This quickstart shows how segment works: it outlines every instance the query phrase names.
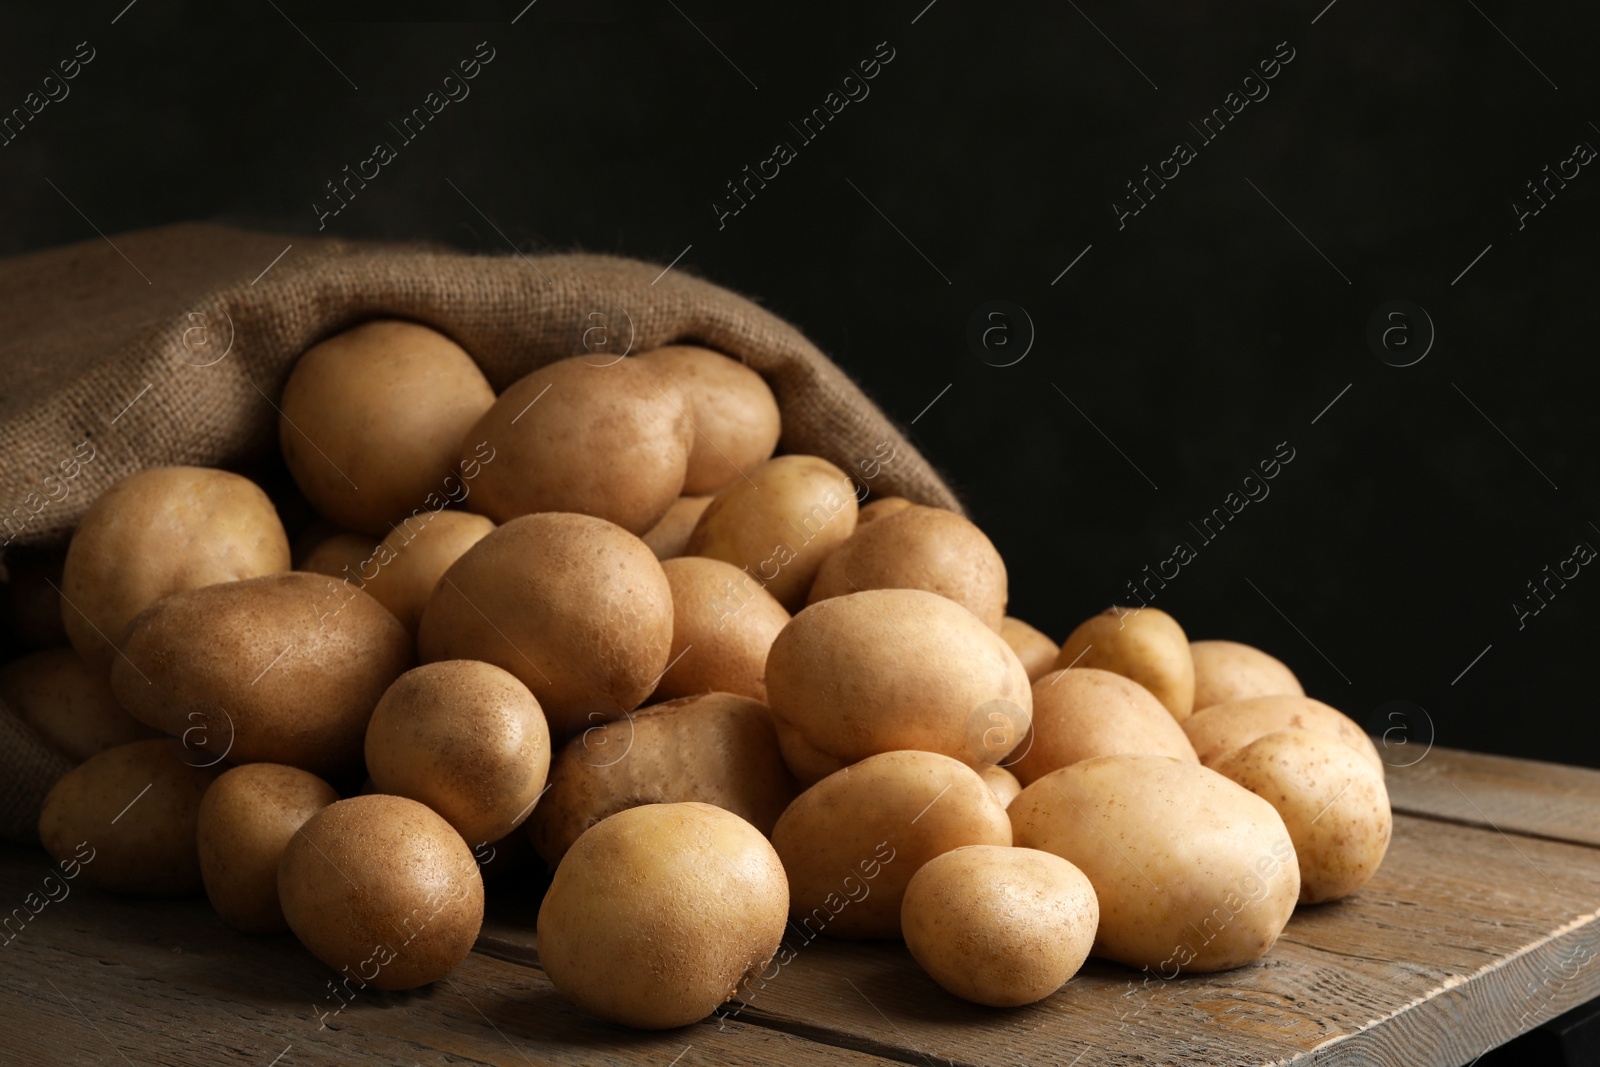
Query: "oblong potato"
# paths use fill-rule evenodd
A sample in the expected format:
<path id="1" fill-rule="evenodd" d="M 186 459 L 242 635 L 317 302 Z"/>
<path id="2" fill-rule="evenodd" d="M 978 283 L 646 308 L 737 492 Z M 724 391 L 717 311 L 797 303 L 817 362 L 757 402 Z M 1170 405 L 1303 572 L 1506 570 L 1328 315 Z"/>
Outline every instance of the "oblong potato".
<path id="1" fill-rule="evenodd" d="M 1123 754 L 1163 755 L 1197 764 L 1198 758 L 1181 725 L 1149 691 L 1124 676 L 1095 668 L 1079 668 L 1049 673 L 1034 684 L 1031 735 L 1019 747 L 1023 754 L 1007 765 L 1025 786 L 1062 767 L 1099 756 Z"/>
<path id="2" fill-rule="evenodd" d="M 0 666 L 0 699 L 60 752 L 81 761 L 108 749 L 131 742 L 161 736 L 159 732 L 134 719 L 117 700 L 108 679 L 94 670 L 71 648 L 56 648 L 33 653 Z"/>
<path id="3" fill-rule="evenodd" d="M 1214 705 L 1258 696 L 1279 695 L 1304 696 L 1303 687 L 1292 671 L 1278 659 L 1250 645 L 1224 640 L 1191 641 L 1190 649 L 1195 671 L 1195 693 L 1193 710 L 1197 712 Z"/>
<path id="4" fill-rule="evenodd" d="M 1080 624 L 1063 642 L 1054 667 L 1063 669 L 1075 666 L 1100 668 L 1128 677 L 1153 693 L 1179 723 L 1183 722 L 1193 711 L 1195 681 L 1194 666 L 1186 635 L 1173 617 L 1158 609 L 1146 607 L 1136 609 L 1114 606 Z"/>
<path id="5" fill-rule="evenodd" d="M 1242 748 L 1264 735 L 1291 728 L 1308 730 L 1333 737 L 1350 746 L 1382 774 L 1384 767 L 1382 759 L 1371 739 L 1356 722 L 1325 703 L 1303 696 L 1278 695 L 1252 698 L 1211 706 L 1184 723 L 1184 729 L 1202 764 L 1212 766 L 1225 755 Z"/>
<path id="6" fill-rule="evenodd" d="M 708 496 L 680 496 L 657 523 L 641 536 L 660 561 L 685 555 L 689 538 L 700 517 L 713 498 Z"/>
<path id="7" fill-rule="evenodd" d="M 1027 672 L 1031 684 L 1053 670 L 1059 651 L 1059 646 L 1046 635 L 1026 622 L 1008 615 L 1002 619 L 999 632 L 1017 654 Z"/>
<path id="8" fill-rule="evenodd" d="M 765 702 L 767 694 L 764 678 L 767 655 L 776 636 L 790 620 L 790 613 L 744 571 L 720 560 L 687 556 L 663 561 L 662 566 L 671 588 L 673 605 L 673 635 L 668 665 L 653 695 L 658 702 L 710 691 L 735 693 Z"/>
<path id="9" fill-rule="evenodd" d="M 671 345 L 641 353 L 639 359 L 656 364 L 681 386 L 691 405 L 695 440 L 689 454 L 683 493 L 687 495 L 713 494 L 770 459 L 781 434 L 780 412 L 774 395 L 762 377 L 751 368 L 720 353 L 694 345 Z"/>

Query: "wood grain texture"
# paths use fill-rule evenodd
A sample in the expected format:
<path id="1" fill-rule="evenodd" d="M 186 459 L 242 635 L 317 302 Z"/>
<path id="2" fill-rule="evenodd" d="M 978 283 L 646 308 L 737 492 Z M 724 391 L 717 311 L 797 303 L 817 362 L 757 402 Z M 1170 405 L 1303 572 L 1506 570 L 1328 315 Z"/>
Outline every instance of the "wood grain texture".
<path id="1" fill-rule="evenodd" d="M 1388 768 L 1387 781 L 1393 808 L 1398 811 L 1564 841 L 1600 846 L 1600 770 L 1439 748 L 1435 748 L 1420 757 L 1397 749 L 1386 757 L 1408 765 Z"/>

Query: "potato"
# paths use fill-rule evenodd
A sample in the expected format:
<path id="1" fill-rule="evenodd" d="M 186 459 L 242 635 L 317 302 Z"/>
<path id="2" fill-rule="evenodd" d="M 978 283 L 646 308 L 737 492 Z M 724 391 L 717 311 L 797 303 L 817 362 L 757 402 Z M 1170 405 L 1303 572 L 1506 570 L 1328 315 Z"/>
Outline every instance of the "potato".
<path id="1" fill-rule="evenodd" d="M 371 561 L 380 541 L 371 535 L 345 531 L 335 533 L 318 542 L 304 557 L 295 569 L 353 582 L 358 589 L 362 586 L 362 566 L 371 567 Z"/>
<path id="2" fill-rule="evenodd" d="M 1033 1003 L 1054 993 L 1080 969 L 1092 947 L 1099 921 L 1099 905 L 1089 879 L 1075 866 L 1058 856 L 1035 849 L 973 845 L 953 849 L 925 863 L 908 883 L 901 908 L 901 923 L 907 947 L 922 968 L 947 991 L 966 1000 L 995 1007 L 1012 1007 Z"/>
<path id="3" fill-rule="evenodd" d="M 807 788 L 824 778 L 846 766 L 845 761 L 821 751 L 809 742 L 797 729 L 781 719 L 774 717 L 773 721 L 784 762 L 802 788 Z"/>
<path id="4" fill-rule="evenodd" d="M 349 530 L 379 536 L 412 511 L 440 507 L 441 496 L 467 492 L 454 472 L 467 430 L 494 404 L 494 392 L 469 354 L 451 339 L 426 326 L 398 320 L 374 320 L 332 336 L 309 349 L 297 361 L 285 385 L 280 406 L 279 439 L 283 455 L 298 487 L 321 514 Z M 467 441 L 467 454 L 483 439 L 481 435 Z"/>
<path id="5" fill-rule="evenodd" d="M 1195 681 L 1194 668 L 1186 635 L 1173 617 L 1158 609 L 1113 607 L 1079 625 L 1063 643 L 1054 667 L 1063 669 L 1075 666 L 1099 668 L 1126 676 L 1151 691 L 1181 724 L 1193 711 Z"/>
<path id="6" fill-rule="evenodd" d="M 848 763 L 891 750 L 916 749 L 941 753 L 972 764 L 997 762 L 1017 746 L 1029 726 L 1032 698 L 1021 662 L 999 635 L 954 601 L 923 590 L 879 589 L 824 600 L 805 609 L 778 635 L 767 658 L 766 679 L 771 710 L 819 751 Z"/>
<path id="7" fill-rule="evenodd" d="M 799 610 L 823 560 L 855 530 L 857 502 L 852 482 L 842 470 L 817 456 L 787 455 L 772 459 L 719 492 L 701 516 L 686 545 L 686 554 L 719 559 L 748 570 L 789 612 Z"/>
<path id="8" fill-rule="evenodd" d="M 62 619 L 73 646 L 92 668 L 106 676 L 119 655 L 126 627 L 136 615 L 162 598 L 180 591 L 285 571 L 289 568 L 289 547 L 285 531 L 266 493 L 249 480 L 220 470 L 186 467 L 144 469 L 114 484 L 91 505 L 71 539 L 62 576 Z"/>
<path id="9" fill-rule="evenodd" d="M 497 841 L 522 824 L 545 788 L 551 748 L 547 722 L 536 698 L 514 675 L 490 663 L 468 660 L 449 660 L 420 666 L 401 675 L 383 695 L 372 714 L 365 736 L 366 767 L 379 792 L 418 800 L 438 812 L 471 846 Z"/>
<path id="10" fill-rule="evenodd" d="M 255 763 L 230 769 L 211 784 L 200 805 L 197 828 L 199 864 L 207 896 L 218 915 L 229 925 L 249 933 L 272 933 L 289 929 L 278 899 L 278 869 L 283 853 L 294 835 L 312 815 L 340 799 L 336 791 L 322 779 L 303 770 L 279 764 Z"/>
<path id="11" fill-rule="evenodd" d="M 1089 877 L 1100 905 L 1100 924 L 1092 954 L 1173 978 L 1181 971 L 1206 972 L 1238 967 L 1258 959 L 1270 949 L 1290 917 L 1301 887 L 1294 846 L 1282 819 L 1270 804 L 1208 768 L 1161 755 L 1115 755 L 1088 760 L 1054 771 L 1025 788 L 1008 809 L 1017 846 L 1044 850 L 1070 860 Z"/>
<path id="12" fill-rule="evenodd" d="M 662 562 L 672 593 L 674 616 L 669 665 L 653 694 L 658 701 L 714 691 L 734 693 L 765 701 L 767 694 L 764 679 L 765 663 L 773 640 L 789 621 L 789 612 L 745 572 L 725 562 L 702 557 L 682 557 Z"/>
<path id="13" fill-rule="evenodd" d="M 919 750 L 880 753 L 829 776 L 799 795 L 778 820 L 771 838 L 790 880 L 790 915 L 809 940 L 822 932 L 845 939 L 900 938 L 901 907 L 907 884 L 920 867 L 932 858 L 964 845 L 1010 846 L 1013 834 L 1004 807 L 978 772 L 949 757 Z"/>
<path id="14" fill-rule="evenodd" d="M 684 555 L 689 538 L 700 517 L 713 498 L 709 496 L 681 496 L 669 508 L 666 514 L 649 530 L 641 537 L 660 561 Z"/>
<path id="15" fill-rule="evenodd" d="M 1215 770 L 1271 803 L 1286 823 L 1298 860 L 1301 884 L 1299 902 L 1315 903 L 1345 898 L 1365 884 L 1379 868 L 1391 839 L 1393 818 L 1383 776 L 1355 750 L 1333 737 L 1304 730 L 1290 729 L 1265 735 L 1215 763 Z"/>
<path id="16" fill-rule="evenodd" d="M 998 632 L 1014 650 L 1026 670 L 1031 684 L 1053 670 L 1060 648 L 1047 636 L 1027 623 L 1011 616 L 1004 616 Z"/>
<path id="17" fill-rule="evenodd" d="M 462 455 L 485 440 L 496 458 L 482 467 L 472 507 L 500 523 L 536 512 L 573 512 L 605 519 L 636 535 L 644 533 L 660 521 L 682 492 L 694 435 L 686 395 L 672 377 L 653 363 L 628 357 L 600 367 L 576 356 L 542 367 L 511 385 L 466 436 Z"/>
<path id="18" fill-rule="evenodd" d="M 1198 758 L 1182 727 L 1147 689 L 1123 676 L 1095 668 L 1077 668 L 1048 674 L 1033 685 L 1033 717 L 1030 737 L 1019 748 L 1023 755 L 1007 764 L 1025 786 L 1059 768 L 1100 756 L 1126 754 L 1162 755 L 1197 764 Z"/>
<path id="19" fill-rule="evenodd" d="M 368 984 L 386 990 L 413 989 L 444 977 L 467 956 L 481 927 L 484 902 L 483 883 L 471 850 L 443 818 L 419 802 L 387 795 L 367 795 L 339 801 L 314 814 L 294 835 L 285 849 L 278 871 L 279 898 L 289 927 L 313 955 L 363 988 Z"/>
<path id="20" fill-rule="evenodd" d="M 70 647 L 35 652 L 0 667 L 0 699 L 60 752 L 80 761 L 113 747 L 143 739 L 159 737 L 160 733 L 135 720 L 117 701 L 108 680 L 93 670 Z"/>
<path id="21" fill-rule="evenodd" d="M 241 763 L 272 761 L 327 775 L 359 766 L 367 721 L 386 687 L 412 664 L 410 642 L 400 624 L 370 596 L 325 576 L 293 572 L 181 591 L 144 611 L 129 627 L 125 653 L 112 672 L 113 692 L 135 718 L 217 756 Z"/>
<path id="22" fill-rule="evenodd" d="M 1022 785 L 1015 775 L 1004 767 L 994 764 L 986 764 L 978 768 L 979 774 L 989 786 L 1004 808 L 1022 791 Z"/>
<path id="23" fill-rule="evenodd" d="M 547 716 L 553 741 L 559 743 L 580 729 L 621 717 L 644 701 L 668 665 L 673 623 L 671 588 L 660 563 L 639 538 L 603 519 L 568 513 L 543 513 L 512 520 L 491 532 L 459 558 L 442 577 L 422 615 L 417 642 L 420 660 L 475 659 L 492 663 L 514 674 L 534 695 Z"/>
<path id="24" fill-rule="evenodd" d="M 1280 695 L 1304 696 L 1304 691 L 1300 682 L 1289 668 L 1275 657 L 1246 644 L 1222 640 L 1191 641 L 1190 649 L 1195 671 L 1195 693 L 1193 710 L 1197 712 L 1213 705 L 1259 696 Z"/>
<path id="25" fill-rule="evenodd" d="M 458 511 L 432 511 L 410 517 L 390 531 L 372 554 L 370 562 L 361 572 L 364 581 L 356 584 L 394 614 L 414 638 L 423 611 L 441 577 L 460 556 L 495 528 L 494 523 L 484 516 Z"/>
<path id="26" fill-rule="evenodd" d="M 1350 746 L 1382 774 L 1384 765 L 1373 742 L 1357 723 L 1325 703 L 1302 696 L 1281 695 L 1258 697 L 1211 706 L 1184 723 L 1184 729 L 1202 764 L 1212 767 L 1223 757 L 1267 734 L 1291 728 L 1308 730 L 1333 737 Z"/>
<path id="27" fill-rule="evenodd" d="M 809 593 L 808 603 L 869 589 L 906 588 L 927 590 L 960 603 L 991 628 L 999 631 L 1007 602 L 1007 577 L 1004 562 L 988 538 L 972 522 L 950 511 L 934 507 L 912 506 L 858 529 L 822 562 Z"/>
<path id="28" fill-rule="evenodd" d="M 568 743 L 553 762 L 548 790 L 527 822 L 528 835 L 538 853 L 552 866 L 558 863 L 582 833 L 613 814 L 642 804 L 700 802 L 728 810 L 768 835 L 780 814 L 800 790 L 781 759 L 768 708 L 753 699 L 726 693 L 708 693 L 643 708 L 625 719 L 590 728 Z"/>
<path id="29" fill-rule="evenodd" d="M 899 512 L 915 506 L 911 501 L 900 497 L 883 497 L 859 507 L 857 525 L 861 525 Z"/>
<path id="30" fill-rule="evenodd" d="M 45 850 L 64 866 L 73 858 L 80 862 L 86 883 L 115 892 L 179 897 L 201 891 L 202 885 L 196 842 L 196 828 L 203 795 L 223 769 L 195 767 L 184 761 L 180 746 L 167 738 L 128 743 L 93 756 L 59 780 L 43 800 L 37 829 Z"/>
<path id="31" fill-rule="evenodd" d="M 536 927 L 540 964 L 559 993 L 587 1012 L 637 1028 L 661 1030 L 703 1020 L 772 959 L 784 935 L 788 896 L 784 869 L 768 840 L 736 815 L 705 803 L 675 803 L 638 806 L 604 819 L 583 834 L 563 858 L 540 908 Z"/>
<path id="32" fill-rule="evenodd" d="M 706 348 L 690 345 L 672 345 L 639 354 L 640 360 L 656 364 L 678 383 L 688 398 L 695 432 L 682 493 L 690 495 L 712 494 L 744 476 L 771 457 L 781 434 L 780 415 L 775 396 L 760 375 L 740 362 Z"/>

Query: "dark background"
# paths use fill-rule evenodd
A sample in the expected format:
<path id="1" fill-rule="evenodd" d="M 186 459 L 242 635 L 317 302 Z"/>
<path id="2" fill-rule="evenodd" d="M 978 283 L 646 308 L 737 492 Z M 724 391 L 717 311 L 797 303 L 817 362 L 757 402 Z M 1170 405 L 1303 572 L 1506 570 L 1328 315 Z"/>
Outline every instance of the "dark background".
<path id="1" fill-rule="evenodd" d="M 851 373 L 948 476 L 1009 563 L 1013 611 L 1059 639 L 1187 540 L 1199 553 L 1153 600 L 1198 636 L 1247 640 L 1284 658 L 1315 694 L 1390 737 L 1391 764 L 1436 743 L 1600 766 L 1592 651 L 1600 580 L 1588 566 L 1520 629 L 1512 601 L 1583 542 L 1598 546 L 1591 293 L 1599 168 L 1589 165 L 1519 231 L 1511 203 L 1581 140 L 1598 147 L 1594 17 L 1486 0 L 1395 6 L 1364 0 L 1167 4 L 934 2 L 772 8 L 681 0 L 451 4 L 414 14 L 481 22 L 369 21 L 359 6 L 248 3 L 232 9 L 119 0 L 77 5 L 48 24 L 2 17 L 0 111 L 13 107 L 85 39 L 96 51 L 70 89 L 0 151 L 7 254 L 190 218 L 314 234 L 324 182 L 356 162 L 483 40 L 495 61 L 322 232 L 343 237 L 425 238 L 483 252 L 595 250 L 670 262 L 739 290 L 796 323 Z M 1438 334 L 1425 360 L 1403 369 L 1383 363 L 1364 337 L 1375 308 L 1399 298 L 1423 307 Z M 789 130 L 886 40 L 895 57 L 811 145 Z M 1191 529 L 1283 442 L 1296 457 L 1212 544 Z M 1282 42 L 1295 57 L 1210 145 L 1190 130 Z M 1199 155 L 1121 230 L 1110 203 L 1184 139 Z M 784 139 L 799 156 L 720 230 L 711 202 Z M 990 299 L 1025 308 L 1035 337 L 1023 360 L 1028 326 L 1013 314 L 985 354 L 968 345 L 968 319 Z"/>

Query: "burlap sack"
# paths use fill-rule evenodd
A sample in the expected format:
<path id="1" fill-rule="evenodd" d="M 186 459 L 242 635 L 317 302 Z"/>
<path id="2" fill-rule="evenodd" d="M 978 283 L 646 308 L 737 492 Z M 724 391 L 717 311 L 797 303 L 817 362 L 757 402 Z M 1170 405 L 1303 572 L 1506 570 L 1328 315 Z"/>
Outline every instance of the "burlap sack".
<path id="1" fill-rule="evenodd" d="M 955 497 L 930 466 L 847 377 L 794 328 L 744 297 L 694 277 L 684 269 L 600 255 L 476 256 L 413 246 L 354 244 L 300 237 L 288 238 L 204 225 L 178 225 L 0 260 L 0 542 L 45 546 L 65 539 L 92 500 L 114 481 L 145 467 L 174 464 L 232 466 L 268 457 L 276 450 L 276 402 L 295 357 L 315 341 L 369 317 L 400 315 L 442 329 L 474 355 L 497 391 L 544 363 L 588 351 L 598 360 L 679 341 L 698 342 L 742 359 L 770 382 L 783 413 L 783 449 L 826 456 L 877 494 L 958 509 Z M 31 840 L 42 796 L 66 768 L 19 719 L 0 705 L 0 836 Z"/>

